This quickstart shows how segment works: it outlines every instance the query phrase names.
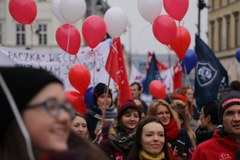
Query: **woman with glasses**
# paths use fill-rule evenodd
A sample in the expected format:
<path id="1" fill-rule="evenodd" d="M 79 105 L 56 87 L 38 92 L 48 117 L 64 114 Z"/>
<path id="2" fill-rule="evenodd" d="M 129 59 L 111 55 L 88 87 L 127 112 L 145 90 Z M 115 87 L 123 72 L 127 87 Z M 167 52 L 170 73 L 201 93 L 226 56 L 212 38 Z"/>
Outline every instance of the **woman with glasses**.
<path id="1" fill-rule="evenodd" d="M 133 146 L 129 154 L 128 159 L 129 160 L 169 160 L 168 145 L 165 130 L 160 120 L 155 117 L 147 117 L 146 119 L 142 120 L 142 121 L 137 128 L 136 132 Z"/>
<path id="2" fill-rule="evenodd" d="M 70 153 L 70 159 L 79 158 L 86 153 L 86 152 L 79 156 L 80 151 L 78 150 L 81 146 L 81 144 L 75 145 L 77 150 L 73 152 L 68 152 L 71 147 L 68 143 L 71 131 L 70 130 L 71 120 L 73 117 L 75 112 L 73 108 L 66 100 L 64 94 L 64 90 L 62 82 L 57 78 L 45 70 L 32 68 L 20 67 L 0 67 L 0 105 L 1 103 L 0 112 L 0 160 L 41 160 L 47 157 L 54 159 L 62 159 L 58 157 L 65 157 L 67 160 Z"/>
<path id="3" fill-rule="evenodd" d="M 153 100 L 150 104 L 149 108 L 148 109 L 147 116 L 154 116 L 160 120 L 164 126 L 166 134 L 166 136 L 171 147 L 176 153 L 180 159 L 188 159 L 189 153 L 189 151 L 193 146 L 189 137 L 185 129 L 181 128 L 180 122 L 177 116 L 176 112 L 171 109 L 170 106 L 165 100 L 160 99 L 158 100 Z"/>

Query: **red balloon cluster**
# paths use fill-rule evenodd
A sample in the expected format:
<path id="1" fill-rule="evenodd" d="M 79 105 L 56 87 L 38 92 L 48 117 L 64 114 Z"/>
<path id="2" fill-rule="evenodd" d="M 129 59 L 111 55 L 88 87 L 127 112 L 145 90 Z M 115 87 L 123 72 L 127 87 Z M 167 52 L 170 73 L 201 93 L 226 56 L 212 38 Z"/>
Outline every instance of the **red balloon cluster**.
<path id="1" fill-rule="evenodd" d="M 10 13 L 14 20 L 15 19 L 18 23 L 25 24 L 30 24 L 35 20 L 37 13 L 37 9 L 36 5 L 35 0 L 10 0 L 9 5 L 9 9 Z"/>
<path id="2" fill-rule="evenodd" d="M 75 55 L 78 53 L 80 47 L 81 39 L 80 34 L 76 27 L 74 25 L 70 24 L 63 24 L 57 29 L 56 34 L 56 40 L 59 46 L 65 51 L 70 54 Z"/>
<path id="3" fill-rule="evenodd" d="M 69 103 L 71 103 L 74 107 L 76 111 L 82 113 L 82 114 L 86 114 L 87 113 L 87 109 L 86 104 L 85 105 L 83 94 L 82 96 L 79 92 L 71 90 L 67 90 L 69 91 L 65 91 L 65 95 Z"/>
<path id="4" fill-rule="evenodd" d="M 76 111 L 81 112 L 79 113 L 86 114 L 87 112 L 86 105 L 84 101 L 84 96 L 90 83 L 91 78 L 90 75 L 88 68 L 81 64 L 76 64 L 71 67 L 71 68 L 68 75 L 69 75 L 69 80 L 71 84 L 77 91 L 70 90 L 65 92 L 65 95 L 68 101 L 75 107 Z"/>
<path id="5" fill-rule="evenodd" d="M 90 78 L 90 73 L 88 69 L 88 68 L 81 64 L 76 64 L 72 66 L 70 70 L 68 76 L 69 74 L 69 80 L 72 86 L 79 91 L 81 95 L 84 95 L 90 83 L 91 77 Z"/>
<path id="6" fill-rule="evenodd" d="M 153 97 L 160 99 L 164 99 L 166 96 L 166 89 L 165 85 L 160 81 L 158 80 L 155 80 L 151 81 L 151 82 L 149 86 L 149 90 Z"/>
<path id="7" fill-rule="evenodd" d="M 189 5 L 189 0 L 163 0 L 163 4 L 166 11 L 171 17 L 179 21 L 184 17 L 188 9 Z"/>
<path id="8" fill-rule="evenodd" d="M 153 23 L 152 28 L 154 35 L 159 42 L 166 45 L 169 45 L 176 36 L 177 31 L 177 27 L 175 22 L 174 19 L 167 15 L 161 15 L 156 18 Z"/>
<path id="9" fill-rule="evenodd" d="M 82 27 L 82 33 L 85 40 L 89 47 L 93 49 L 94 48 L 103 40 L 106 35 L 106 25 L 104 21 L 101 17 L 95 15 L 91 15 L 93 16 L 90 16 L 86 19 L 84 21 Z"/>
<path id="10" fill-rule="evenodd" d="M 176 53 L 179 58 L 180 59 L 182 60 L 185 56 L 186 52 L 188 49 L 191 41 L 191 37 L 189 32 L 186 28 L 182 26 L 178 26 L 177 29 L 177 34 L 175 38 L 171 43 L 170 45 L 171 47 Z"/>

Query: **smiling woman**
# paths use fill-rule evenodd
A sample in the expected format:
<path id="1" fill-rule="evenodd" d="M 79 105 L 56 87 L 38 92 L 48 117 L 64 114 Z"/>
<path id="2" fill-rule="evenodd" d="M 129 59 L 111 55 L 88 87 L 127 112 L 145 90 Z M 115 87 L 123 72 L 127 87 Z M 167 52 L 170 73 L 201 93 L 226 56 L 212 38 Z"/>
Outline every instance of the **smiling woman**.
<path id="1" fill-rule="evenodd" d="M 148 117 L 142 121 L 138 127 L 136 133 L 133 147 L 128 157 L 128 160 L 167 160 L 169 159 L 168 150 L 168 145 L 167 143 L 165 131 L 162 123 L 157 118 L 153 117 Z"/>
<path id="2" fill-rule="evenodd" d="M 0 111 L 0 160 L 41 160 L 64 160 L 68 159 L 75 160 L 80 160 L 89 157 L 89 159 L 98 159 L 97 157 L 93 158 L 91 152 L 97 153 L 99 155 L 99 159 L 103 160 L 105 159 L 102 153 L 87 143 L 82 140 L 75 140 L 74 146 L 70 139 L 74 138 L 70 131 L 71 119 L 74 115 L 74 109 L 65 99 L 63 85 L 61 81 L 50 73 L 45 70 L 41 69 L 21 67 L 0 67 L 0 100 L 1 104 Z M 88 150 L 84 150 L 84 148 L 88 148 Z"/>

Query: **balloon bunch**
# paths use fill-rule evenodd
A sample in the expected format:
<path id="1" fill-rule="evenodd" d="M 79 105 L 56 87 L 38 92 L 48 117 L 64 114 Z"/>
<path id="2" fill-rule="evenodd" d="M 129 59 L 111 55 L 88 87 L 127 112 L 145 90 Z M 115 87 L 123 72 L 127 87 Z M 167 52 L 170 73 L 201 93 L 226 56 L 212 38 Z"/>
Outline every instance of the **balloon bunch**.
<path id="1" fill-rule="evenodd" d="M 14 20 L 21 24 L 30 24 L 35 20 L 37 13 L 37 7 L 35 1 L 36 0 L 10 0 L 9 5 L 9 11 Z"/>
<path id="2" fill-rule="evenodd" d="M 67 98 L 68 101 L 75 107 L 76 111 L 81 112 L 79 113 L 85 114 L 87 113 L 87 109 L 86 105 L 84 101 L 84 96 L 90 83 L 90 79 L 91 79 L 89 70 L 88 69 L 88 68 L 81 64 L 76 64 L 71 67 L 71 68 L 68 75 L 69 76 L 69 80 L 71 84 L 77 91 L 73 90 L 69 90 L 65 92 L 65 94 Z"/>
<path id="3" fill-rule="evenodd" d="M 158 80 L 155 80 L 151 81 L 151 82 L 149 86 L 149 90 L 152 96 L 159 99 L 164 99 L 166 96 L 166 89 L 165 85 L 160 81 Z"/>
<path id="4" fill-rule="evenodd" d="M 197 62 L 197 55 L 195 51 L 191 49 L 188 49 L 186 53 L 186 55 L 183 60 L 182 59 L 181 65 L 183 69 L 183 72 L 187 74 L 189 74 L 194 67 L 196 66 Z"/>
<path id="5" fill-rule="evenodd" d="M 240 61 L 240 47 L 238 50 L 237 48 L 236 54 L 236 58 L 239 63 Z"/>
<path id="6" fill-rule="evenodd" d="M 189 5 L 189 0 L 163 0 L 164 9 L 165 9 L 168 15 L 160 15 L 162 8 L 162 0 L 138 0 L 138 10 L 142 17 L 146 20 L 152 23 L 152 30 L 155 37 L 159 42 L 165 45 L 168 45 L 171 49 L 175 51 L 177 56 L 181 61 L 185 56 L 185 54 L 190 44 L 191 40 L 190 34 L 189 32 L 185 27 L 181 26 L 177 26 L 175 20 L 180 21 L 182 20 L 186 13 Z"/>
<path id="7" fill-rule="evenodd" d="M 85 0 L 53 0 L 52 5 L 52 11 L 55 16 L 60 22 L 65 23 L 59 27 L 58 28 L 55 37 L 59 47 L 68 53 L 72 55 L 76 55 L 78 53 L 80 46 L 81 42 L 81 38 L 80 34 L 78 30 L 72 23 L 75 23 L 83 18 L 85 14 L 86 10 L 86 5 Z"/>

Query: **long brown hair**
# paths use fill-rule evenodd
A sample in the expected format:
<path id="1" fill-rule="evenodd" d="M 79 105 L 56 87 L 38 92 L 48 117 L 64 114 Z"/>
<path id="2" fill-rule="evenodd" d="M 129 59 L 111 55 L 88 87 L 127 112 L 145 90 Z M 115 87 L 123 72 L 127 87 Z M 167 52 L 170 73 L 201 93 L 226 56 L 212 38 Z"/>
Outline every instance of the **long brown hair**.
<path id="1" fill-rule="evenodd" d="M 151 116 L 149 117 L 148 117 L 143 120 L 142 120 L 137 129 L 136 132 L 134 140 L 134 143 L 132 148 L 128 156 L 128 160 L 137 160 L 142 149 L 141 139 L 142 135 L 143 127 L 147 124 L 153 122 L 159 123 L 160 124 L 164 127 L 160 120 L 155 117 Z M 168 160 L 169 160 L 168 145 L 168 143 L 166 137 L 165 128 L 164 130 L 164 134 L 165 140 L 162 151 L 163 151 L 165 155 L 165 159 Z"/>

